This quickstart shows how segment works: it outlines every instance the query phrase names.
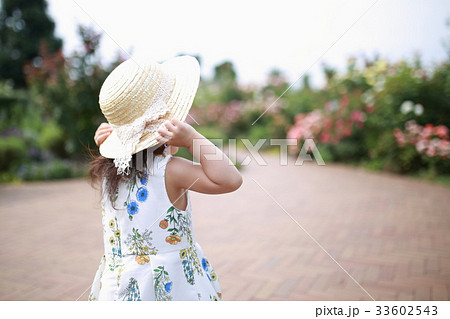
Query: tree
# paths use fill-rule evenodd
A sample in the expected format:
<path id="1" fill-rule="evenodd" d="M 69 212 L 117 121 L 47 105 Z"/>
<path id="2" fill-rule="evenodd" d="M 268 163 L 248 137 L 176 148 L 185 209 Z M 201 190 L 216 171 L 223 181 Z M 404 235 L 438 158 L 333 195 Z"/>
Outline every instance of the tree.
<path id="1" fill-rule="evenodd" d="M 96 128 L 104 118 L 98 106 L 98 96 L 101 86 L 111 68 L 102 69 L 98 52 L 102 34 L 89 27 L 79 26 L 78 32 L 83 44 L 82 49 L 74 53 L 70 57 L 65 57 L 58 53 L 53 54 L 46 50 L 46 46 L 41 46 L 40 55 L 42 59 L 42 66 L 36 67 L 31 64 L 26 65 L 28 90 L 33 94 L 33 102 L 36 108 L 42 111 L 43 120 L 52 119 L 61 129 L 60 139 L 65 146 L 57 150 L 58 156 L 76 158 L 81 156 L 84 150 L 84 145 L 90 145 Z M 118 60 L 111 67 L 118 64 Z"/>
<path id="2" fill-rule="evenodd" d="M 220 93 L 218 97 L 218 102 L 228 103 L 234 100 L 242 100 L 242 93 L 239 89 L 236 81 L 237 76 L 233 65 L 231 61 L 226 61 L 219 65 L 214 68 L 214 72 L 213 83 L 219 87 Z"/>
<path id="3" fill-rule="evenodd" d="M 42 60 L 39 56 L 39 50 L 42 44 L 45 43 L 50 53 L 54 53 L 62 48 L 62 40 L 54 36 L 55 23 L 47 13 L 47 2 L 44 0 L 1 0 L 0 15 L 0 80 L 12 80 L 15 88 L 21 88 L 26 87 L 26 83 L 23 69 L 24 63 L 31 61 L 37 68 Z"/>

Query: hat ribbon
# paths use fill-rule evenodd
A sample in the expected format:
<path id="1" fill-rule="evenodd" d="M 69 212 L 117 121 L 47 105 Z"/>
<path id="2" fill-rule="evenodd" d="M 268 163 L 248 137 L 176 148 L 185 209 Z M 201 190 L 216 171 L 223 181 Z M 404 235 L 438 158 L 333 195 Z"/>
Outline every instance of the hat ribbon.
<path id="1" fill-rule="evenodd" d="M 152 107 L 147 108 L 143 115 L 137 118 L 133 122 L 122 125 L 112 125 L 113 129 L 115 130 L 122 145 L 123 152 L 121 156 L 114 159 L 114 163 L 117 170 L 117 174 L 124 174 L 128 175 L 130 172 L 131 158 L 136 146 L 144 135 L 154 132 L 164 123 L 165 119 L 161 118 L 169 112 L 169 107 L 163 99 L 159 99 L 158 101 L 152 104 Z"/>

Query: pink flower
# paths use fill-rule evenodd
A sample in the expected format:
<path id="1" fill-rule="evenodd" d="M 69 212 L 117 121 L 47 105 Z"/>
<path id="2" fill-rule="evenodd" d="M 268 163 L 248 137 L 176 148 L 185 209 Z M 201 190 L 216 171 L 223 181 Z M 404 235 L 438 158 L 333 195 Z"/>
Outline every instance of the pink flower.
<path id="1" fill-rule="evenodd" d="M 449 131 L 449 130 L 446 126 L 442 125 L 441 125 L 434 127 L 434 134 L 442 138 L 447 138 Z"/>
<path id="2" fill-rule="evenodd" d="M 350 114 L 350 119 L 355 122 L 363 122 L 365 119 L 365 115 L 362 111 L 356 110 Z"/>
<path id="3" fill-rule="evenodd" d="M 444 157 L 448 157 L 448 156 L 450 153 L 450 142 L 442 139 L 439 144 L 438 149 L 439 147 L 439 155 L 443 156 Z"/>
<path id="4" fill-rule="evenodd" d="M 291 128 L 287 133 L 287 138 L 298 139 L 300 139 L 302 136 L 302 128 L 296 125 L 292 127 Z"/>
<path id="5" fill-rule="evenodd" d="M 420 134 L 421 138 L 426 139 L 428 140 L 433 133 L 433 125 L 431 124 L 426 124 L 421 133 Z"/>
<path id="6" fill-rule="evenodd" d="M 428 146 L 427 150 L 426 151 L 426 155 L 430 157 L 433 157 L 437 155 L 437 151 L 435 147 L 430 143 Z"/>
<path id="7" fill-rule="evenodd" d="M 429 142 L 425 140 L 419 140 L 416 145 L 416 148 L 419 153 L 421 153 L 428 148 L 428 146 Z"/>
<path id="8" fill-rule="evenodd" d="M 330 129 L 332 126 L 332 120 L 330 118 L 326 118 L 324 121 L 323 125 L 325 129 Z"/>
<path id="9" fill-rule="evenodd" d="M 319 138 L 319 141 L 322 143 L 329 143 L 330 141 L 330 137 L 331 137 L 329 133 L 330 132 L 322 132 Z"/>
<path id="10" fill-rule="evenodd" d="M 405 123 L 405 127 L 409 134 L 410 133 L 415 135 L 418 134 L 422 131 L 422 128 L 419 124 L 418 126 L 414 120 L 411 120 Z"/>

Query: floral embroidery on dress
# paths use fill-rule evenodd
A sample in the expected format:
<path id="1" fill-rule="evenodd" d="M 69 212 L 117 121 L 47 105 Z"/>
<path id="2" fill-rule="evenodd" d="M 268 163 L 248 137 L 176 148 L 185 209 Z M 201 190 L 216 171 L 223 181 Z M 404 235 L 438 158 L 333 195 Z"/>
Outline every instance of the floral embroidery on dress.
<path id="1" fill-rule="evenodd" d="M 118 267 L 120 266 L 119 261 L 120 261 L 122 257 L 121 240 L 120 235 L 121 235 L 120 231 L 118 227 L 117 219 L 116 216 L 114 220 L 110 220 L 109 225 L 110 228 L 112 232 L 112 235 L 109 240 L 112 247 L 111 249 L 112 253 L 112 257 L 111 259 L 112 263 L 108 265 L 110 270 L 113 271 Z"/>
<path id="2" fill-rule="evenodd" d="M 193 245 L 193 239 L 190 230 L 187 231 L 187 236 L 189 240 L 190 246 L 189 248 L 181 250 L 179 255 L 182 260 L 183 269 L 186 279 L 189 284 L 194 285 L 195 281 L 194 272 L 203 276 L 203 272 L 202 272 L 199 259 L 197 255 L 197 251 Z"/>
<path id="3" fill-rule="evenodd" d="M 146 173 L 138 179 L 142 186 L 138 187 L 137 177 L 137 173 L 130 178 L 130 182 L 128 184 L 128 192 L 127 199 L 124 203 L 125 208 L 126 207 L 129 219 L 132 221 L 134 216 L 139 212 L 139 206 L 138 202 L 145 202 L 148 197 L 148 191 L 146 187 L 148 179 L 148 174 Z M 137 188 L 136 194 L 136 201 L 131 199 L 131 195 L 135 188 Z"/>
<path id="4" fill-rule="evenodd" d="M 205 258 L 203 258 L 202 261 L 202 267 L 206 273 L 207 277 L 210 281 L 215 281 L 217 278 L 217 276 L 214 270 L 210 265 L 209 261 Z"/>
<path id="5" fill-rule="evenodd" d="M 132 220 L 134 215 L 138 212 L 139 205 L 134 201 L 129 202 L 131 203 L 125 203 L 127 208 L 127 211 L 129 215 L 129 219 Z"/>
<path id="6" fill-rule="evenodd" d="M 145 186 L 146 185 L 147 185 L 148 178 L 148 174 L 146 173 L 145 172 L 141 178 L 140 176 L 140 181 L 141 185 Z"/>
<path id="7" fill-rule="evenodd" d="M 129 282 L 128 286 L 119 294 L 119 298 L 123 300 L 130 301 L 140 301 L 141 297 L 137 280 L 136 279 L 132 277 Z"/>
<path id="8" fill-rule="evenodd" d="M 163 229 L 167 229 L 168 232 L 170 232 L 170 235 L 166 237 L 165 241 L 170 244 L 174 245 L 178 244 L 181 240 L 181 236 L 185 235 L 189 230 L 191 226 L 191 221 L 188 214 L 183 214 L 181 210 L 179 210 L 172 205 L 167 211 L 164 219 L 160 221 L 159 226 Z M 171 224 L 171 228 L 166 228 Z"/>
<path id="9" fill-rule="evenodd" d="M 128 246 L 128 250 L 131 255 L 136 255 L 135 260 L 137 263 L 142 265 L 150 261 L 149 255 L 156 255 L 157 249 L 153 247 L 151 242 L 152 238 L 150 236 L 152 232 L 147 229 L 141 234 L 138 229 L 133 228 L 132 230 L 133 234 L 129 234 L 125 242 Z"/>
<path id="10" fill-rule="evenodd" d="M 141 202 L 143 202 L 147 199 L 148 193 L 147 189 L 144 187 L 140 187 L 137 192 L 137 200 Z"/>
<path id="11" fill-rule="evenodd" d="M 170 293 L 172 289 L 173 283 L 170 279 L 168 272 L 164 270 L 164 266 L 158 266 L 155 270 L 154 268 L 155 275 L 154 282 L 154 287 L 156 299 L 158 301 L 167 301 L 172 300 L 172 295 L 171 297 Z"/>

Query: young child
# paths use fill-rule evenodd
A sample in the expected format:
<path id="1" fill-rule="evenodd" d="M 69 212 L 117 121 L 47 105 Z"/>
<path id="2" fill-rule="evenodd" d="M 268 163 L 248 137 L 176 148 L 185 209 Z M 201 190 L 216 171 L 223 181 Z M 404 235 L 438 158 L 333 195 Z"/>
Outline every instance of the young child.
<path id="1" fill-rule="evenodd" d="M 154 62 L 136 63 L 132 60 L 125 61 L 109 75 L 102 87 L 99 99 L 100 106 L 108 122 L 99 126 L 94 138 L 102 155 L 92 161 L 90 172 L 93 181 L 102 185 L 102 214 L 105 252 L 94 279 L 89 300 L 221 300 L 222 296 L 217 275 L 196 240 L 193 230 L 191 205 L 189 199 L 189 190 L 209 194 L 217 194 L 231 192 L 239 188 L 242 182 L 239 172 L 224 154 L 191 126 L 183 122 L 191 106 L 199 81 L 199 63 L 192 57 L 183 56 L 175 58 L 160 64 Z M 186 147 L 200 163 L 193 162 L 174 156 L 178 147 Z"/>

